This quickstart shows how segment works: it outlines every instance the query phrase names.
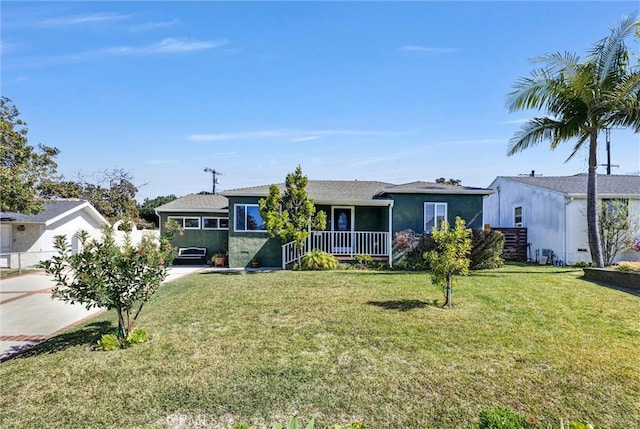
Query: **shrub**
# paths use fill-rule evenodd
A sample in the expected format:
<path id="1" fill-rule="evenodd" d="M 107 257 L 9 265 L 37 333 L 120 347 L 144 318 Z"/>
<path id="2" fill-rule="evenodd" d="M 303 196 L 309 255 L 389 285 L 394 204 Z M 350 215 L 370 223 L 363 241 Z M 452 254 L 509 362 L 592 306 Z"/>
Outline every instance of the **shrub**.
<path id="1" fill-rule="evenodd" d="M 333 270 L 337 269 L 338 265 L 338 260 L 332 255 L 326 252 L 318 250 L 314 250 L 307 253 L 302 257 L 301 264 L 301 268 L 304 270 Z"/>
<path id="2" fill-rule="evenodd" d="M 478 424 L 478 429 L 531 429 L 536 427 L 528 422 L 526 418 L 520 414 L 506 407 L 497 406 L 480 412 L 480 420 Z"/>
<path id="3" fill-rule="evenodd" d="M 129 334 L 126 340 L 128 344 L 133 345 L 142 343 L 147 342 L 149 338 L 146 330 L 142 328 L 134 328 Z"/>
<path id="4" fill-rule="evenodd" d="M 590 264 L 584 261 L 579 261 L 572 265 L 576 268 L 582 268 L 589 267 L 590 265 Z"/>
<path id="5" fill-rule="evenodd" d="M 116 350 L 121 348 L 121 344 L 116 334 L 104 334 L 101 338 L 97 343 L 97 348 L 102 351 L 111 351 Z"/>
<path id="6" fill-rule="evenodd" d="M 373 257 L 369 255 L 359 254 L 354 257 L 359 268 L 367 268 L 372 267 L 373 263 Z"/>
<path id="7" fill-rule="evenodd" d="M 616 267 L 616 270 L 621 271 L 640 272 L 640 261 L 635 262 L 629 261 L 620 261 Z"/>
<path id="8" fill-rule="evenodd" d="M 470 269 L 475 270 L 497 268 L 502 267 L 504 262 L 501 256 L 504 247 L 505 237 L 502 232 L 495 230 L 472 230 L 472 248 L 470 254 Z"/>

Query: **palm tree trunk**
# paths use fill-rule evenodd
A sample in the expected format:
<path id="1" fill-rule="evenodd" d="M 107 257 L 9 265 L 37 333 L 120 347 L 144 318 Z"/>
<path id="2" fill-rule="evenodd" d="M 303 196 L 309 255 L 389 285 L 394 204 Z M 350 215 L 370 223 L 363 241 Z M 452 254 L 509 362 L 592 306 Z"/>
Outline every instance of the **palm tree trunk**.
<path id="1" fill-rule="evenodd" d="M 597 130 L 593 130 L 590 135 L 589 154 L 588 179 L 587 198 L 587 217 L 588 239 L 592 262 L 595 267 L 604 267 L 602 247 L 598 225 L 597 194 Z"/>

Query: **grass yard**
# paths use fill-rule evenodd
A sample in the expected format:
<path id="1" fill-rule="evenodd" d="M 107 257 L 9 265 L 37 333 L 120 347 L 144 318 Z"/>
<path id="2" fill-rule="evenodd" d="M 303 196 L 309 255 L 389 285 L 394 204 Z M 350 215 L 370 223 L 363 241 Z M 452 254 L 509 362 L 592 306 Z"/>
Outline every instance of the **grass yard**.
<path id="1" fill-rule="evenodd" d="M 545 426 L 559 427 L 559 418 L 588 421 L 602 428 L 640 428 L 640 297 L 580 280 L 582 269 L 511 265 L 502 269 L 477 272 L 466 278 L 458 278 L 453 297 L 454 309 L 446 310 L 434 306 L 434 300 L 443 301 L 442 291 L 431 285 L 427 274 L 359 271 L 195 274 L 162 287 L 143 313 L 139 324 L 153 336 L 150 342 L 125 350 L 98 352 L 91 349 L 98 338 L 116 327 L 115 314 L 108 312 L 74 330 L 49 340 L 24 356 L 0 364 L 0 428 L 149 428 L 219 428 L 241 421 L 260 427 L 298 415 L 303 423 L 316 416 L 317 428 L 359 420 L 369 428 L 469 428 L 477 420 L 480 409 L 498 405 L 511 406 Z"/>

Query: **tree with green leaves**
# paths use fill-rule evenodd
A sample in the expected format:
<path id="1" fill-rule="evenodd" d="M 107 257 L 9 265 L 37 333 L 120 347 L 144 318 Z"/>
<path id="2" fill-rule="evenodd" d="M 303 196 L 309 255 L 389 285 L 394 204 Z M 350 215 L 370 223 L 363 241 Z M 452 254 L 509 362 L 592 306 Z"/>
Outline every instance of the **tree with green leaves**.
<path id="1" fill-rule="evenodd" d="M 454 274 L 464 275 L 468 275 L 470 263 L 469 255 L 472 247 L 471 236 L 471 229 L 466 228 L 465 221 L 459 217 L 456 217 L 455 226 L 452 230 L 446 219 L 441 225 L 439 230 L 433 227 L 432 236 L 436 246 L 435 250 L 425 252 L 424 257 L 430 265 L 432 283 L 435 285 L 441 285 L 445 292 L 445 302 L 442 307 L 451 307 L 452 299 L 452 278 Z"/>
<path id="2" fill-rule="evenodd" d="M 89 176 L 78 175 L 78 181 L 64 180 L 49 183 L 43 188 L 42 195 L 47 198 L 79 198 L 87 201 L 112 223 L 122 219 L 137 222 L 139 217 L 138 204 L 135 198 L 139 188 L 134 184 L 132 175 L 124 169 L 114 169 L 97 172 Z"/>
<path id="3" fill-rule="evenodd" d="M 95 307 L 116 310 L 118 321 L 118 339 L 122 345 L 128 337 L 144 305 L 156 291 L 167 275 L 167 269 L 173 258 L 173 249 L 170 243 L 171 236 L 164 235 L 158 239 L 146 234 L 138 244 L 133 244 L 128 234 L 123 246 L 117 245 L 112 227 L 104 227 L 101 238 L 91 238 L 86 231 L 79 231 L 78 236 L 82 248 L 78 253 L 73 253 L 65 235 L 54 237 L 54 247 L 58 253 L 52 259 L 42 262 L 45 272 L 53 276 L 56 284 L 52 292 L 53 297 L 72 303 L 84 304 L 87 309 Z M 175 228 L 166 228 L 167 231 L 177 232 Z"/>
<path id="4" fill-rule="evenodd" d="M 617 28 L 612 29 L 610 35 L 596 43 L 585 61 L 581 62 L 579 57 L 572 53 L 554 53 L 545 55 L 535 61 L 545 65 L 533 71 L 530 77 L 518 79 L 507 99 L 507 107 L 511 112 L 528 109 L 545 110 L 547 115 L 528 120 L 510 141 L 507 154 L 511 156 L 543 141 L 549 141 L 552 150 L 564 141 L 575 141 L 569 160 L 584 146 L 588 145 L 587 221 L 588 227 L 588 240 L 593 264 L 600 267 L 604 265 L 602 245 L 598 227 L 597 192 L 597 151 L 598 135 L 609 127 L 632 127 L 636 132 L 640 131 L 640 71 L 637 65 L 632 64 L 625 41 L 640 25 L 637 17 L 624 17 Z"/>
<path id="5" fill-rule="evenodd" d="M 599 230 L 602 241 L 603 253 L 604 260 L 606 265 L 611 265 L 618 255 L 629 248 L 640 228 L 640 216 L 630 207 L 628 199 L 609 199 L 599 202 Z"/>
<path id="6" fill-rule="evenodd" d="M 461 185 L 461 180 L 459 179 L 452 179 L 454 178 L 445 179 L 444 177 L 440 177 L 435 180 L 436 185 L 437 184 L 445 184 L 453 186 L 457 186 Z"/>
<path id="7" fill-rule="evenodd" d="M 138 205 L 138 209 L 140 218 L 149 223 L 159 227 L 159 220 L 157 215 L 155 209 L 160 206 L 168 203 L 177 199 L 177 196 L 173 194 L 166 196 L 159 196 L 152 199 L 146 198 L 144 200 L 141 204 Z"/>
<path id="8" fill-rule="evenodd" d="M 265 230 L 269 232 L 271 237 L 278 237 L 285 243 L 294 242 L 297 249 L 301 251 L 308 236 L 310 229 L 321 230 L 326 229 L 326 214 L 322 211 L 317 212 L 313 200 L 308 197 L 306 189 L 309 180 L 303 173 L 299 164 L 294 172 L 286 175 L 284 195 L 280 193 L 280 187 L 271 184 L 268 197 L 259 200 L 260 213 L 262 217 Z M 300 264 L 300 255 L 298 259 Z"/>
<path id="9" fill-rule="evenodd" d="M 40 194 L 42 189 L 57 178 L 56 173 L 57 165 L 54 159 L 59 153 L 58 149 L 40 144 L 37 149 L 29 145 L 27 137 L 28 130 L 27 125 L 19 116 L 19 111 L 8 97 L 2 96 L 0 100 L 0 210 L 4 212 L 17 212 L 27 214 L 39 214 L 43 209 L 43 202 Z"/>

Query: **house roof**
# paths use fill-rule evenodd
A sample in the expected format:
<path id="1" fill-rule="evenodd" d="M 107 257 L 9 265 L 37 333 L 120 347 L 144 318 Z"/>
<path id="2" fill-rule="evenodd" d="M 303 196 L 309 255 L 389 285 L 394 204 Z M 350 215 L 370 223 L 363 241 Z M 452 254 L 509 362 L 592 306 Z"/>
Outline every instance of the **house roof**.
<path id="1" fill-rule="evenodd" d="M 487 195 L 493 193 L 494 191 L 490 189 L 453 185 L 442 184 L 430 182 L 417 181 L 399 185 L 392 185 L 387 187 L 380 191 L 380 195 L 398 193 L 420 194 L 425 193 L 431 194 L 435 193 L 458 194 L 472 194 Z"/>
<path id="2" fill-rule="evenodd" d="M 504 178 L 509 180 L 536 186 L 570 195 L 579 196 L 583 195 L 586 196 L 587 186 L 587 174 L 583 173 L 571 176 L 540 176 L 536 177 L 524 176 L 505 176 Z M 631 195 L 640 195 L 640 175 L 598 175 L 597 180 L 597 193 L 600 195 L 614 195 L 618 196 Z"/>
<path id="3" fill-rule="evenodd" d="M 317 203 L 329 203 L 336 204 L 343 203 L 366 202 L 370 204 L 375 200 L 389 200 L 389 195 L 395 193 L 430 194 L 436 193 L 459 194 L 477 194 L 486 195 L 494 192 L 489 189 L 447 185 L 419 181 L 398 185 L 386 182 L 372 181 L 342 181 L 320 180 L 309 180 L 306 188 L 309 197 Z M 227 196 L 268 196 L 269 186 L 261 186 L 232 190 L 223 193 Z M 277 184 L 282 192 L 285 188 L 285 184 Z M 380 203 L 389 204 L 381 201 Z"/>
<path id="4" fill-rule="evenodd" d="M 23 223 L 39 223 L 48 225 L 53 223 L 63 217 L 75 212 L 86 208 L 92 216 L 100 222 L 106 225 L 108 222 L 93 206 L 86 201 L 77 199 L 63 199 L 59 200 L 45 200 L 43 206 L 43 210 L 40 214 L 31 215 L 9 212 L 0 212 L 0 219 L 2 222 Z"/>
<path id="5" fill-rule="evenodd" d="M 329 180 L 309 180 L 306 188 L 308 196 L 317 203 L 328 202 L 340 202 L 369 201 L 373 199 L 381 189 L 392 185 L 388 183 L 375 181 L 351 181 Z M 270 185 L 261 186 L 231 190 L 223 193 L 227 196 L 268 196 Z M 285 190 L 285 185 L 281 183 L 276 185 L 283 191 Z"/>
<path id="6" fill-rule="evenodd" d="M 228 212 L 228 200 L 225 196 L 218 194 L 189 194 L 160 206 L 156 208 L 156 212 L 200 212 L 205 211 Z"/>

